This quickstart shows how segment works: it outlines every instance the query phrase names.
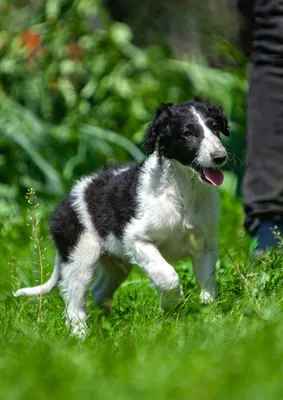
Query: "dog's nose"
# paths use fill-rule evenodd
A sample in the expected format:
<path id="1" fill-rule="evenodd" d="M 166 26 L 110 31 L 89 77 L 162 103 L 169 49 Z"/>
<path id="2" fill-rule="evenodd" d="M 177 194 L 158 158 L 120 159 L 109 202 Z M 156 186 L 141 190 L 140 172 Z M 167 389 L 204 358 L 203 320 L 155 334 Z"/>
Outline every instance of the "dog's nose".
<path id="1" fill-rule="evenodd" d="M 222 153 L 223 154 L 218 154 L 220 153 L 213 155 L 212 160 L 213 158 L 213 162 L 217 165 L 221 165 L 225 163 L 227 158 L 227 155 Z"/>

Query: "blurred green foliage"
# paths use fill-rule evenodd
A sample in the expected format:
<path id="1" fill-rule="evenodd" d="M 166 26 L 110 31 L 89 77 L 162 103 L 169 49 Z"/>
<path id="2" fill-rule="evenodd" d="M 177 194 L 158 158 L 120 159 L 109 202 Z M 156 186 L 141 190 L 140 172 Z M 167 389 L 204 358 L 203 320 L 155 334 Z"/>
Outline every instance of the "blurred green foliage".
<path id="1" fill-rule="evenodd" d="M 141 49 L 133 44 L 131 29 L 127 25 L 111 21 L 105 10 L 94 0 L 52 0 L 16 8 L 7 0 L 0 0 L 2 28 L 0 39 L 0 219 L 3 223 L 2 230 L 6 234 L 15 223 L 22 223 L 21 203 L 25 202 L 25 193 L 28 187 L 34 187 L 40 199 L 56 200 L 67 192 L 75 178 L 105 165 L 119 161 L 123 162 L 132 159 L 139 161 L 144 157 L 140 147 L 144 130 L 151 119 L 155 108 L 161 102 L 183 102 L 200 93 L 223 106 L 231 122 L 232 138 L 228 144 L 241 159 L 245 126 L 246 64 L 241 54 L 219 38 L 215 40 L 215 50 L 222 59 L 223 69 L 215 69 L 205 65 L 196 65 L 186 54 L 182 60 L 175 60 L 169 46 L 153 46 Z"/>

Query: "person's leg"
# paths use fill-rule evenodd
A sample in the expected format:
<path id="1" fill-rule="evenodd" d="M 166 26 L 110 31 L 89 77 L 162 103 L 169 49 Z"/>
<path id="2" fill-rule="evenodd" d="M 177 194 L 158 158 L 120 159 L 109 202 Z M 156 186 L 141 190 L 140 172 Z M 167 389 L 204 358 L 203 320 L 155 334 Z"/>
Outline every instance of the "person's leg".
<path id="1" fill-rule="evenodd" d="M 252 36 L 254 29 L 254 15 L 253 11 L 255 0 L 238 0 L 237 3 L 240 18 L 239 23 L 240 29 L 239 36 L 240 46 L 244 53 L 249 57 L 251 56 L 252 48 Z"/>
<path id="2" fill-rule="evenodd" d="M 283 0 L 255 0 L 253 10 L 255 23 L 252 38 L 252 44 L 250 82 L 248 98 L 248 127 L 246 169 L 243 188 L 245 212 L 246 212 L 245 225 L 249 233 L 258 238 L 258 249 L 265 249 L 277 245 L 277 240 L 271 232 L 276 225 L 283 235 Z"/>

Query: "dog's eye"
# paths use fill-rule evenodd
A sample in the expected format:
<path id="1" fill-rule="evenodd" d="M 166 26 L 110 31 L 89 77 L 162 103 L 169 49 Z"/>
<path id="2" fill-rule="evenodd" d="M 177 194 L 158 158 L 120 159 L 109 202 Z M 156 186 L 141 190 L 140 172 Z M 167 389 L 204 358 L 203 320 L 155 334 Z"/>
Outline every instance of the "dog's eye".
<path id="1" fill-rule="evenodd" d="M 214 122 L 212 125 L 212 127 L 211 127 L 214 132 L 218 132 L 219 130 L 218 124 Z"/>
<path id="2" fill-rule="evenodd" d="M 192 135 L 192 131 L 188 129 L 186 131 L 185 130 L 183 134 L 186 138 L 187 137 Z"/>
<path id="3" fill-rule="evenodd" d="M 219 127 L 217 123 L 214 119 L 210 118 L 208 118 L 205 122 L 209 129 L 211 129 L 214 134 L 215 132 L 215 135 L 219 136 Z"/>
<path id="4" fill-rule="evenodd" d="M 194 135 L 195 131 L 195 128 L 193 124 L 189 123 L 188 123 L 185 128 L 183 132 L 183 135 L 187 137 L 190 136 Z"/>
<path id="5" fill-rule="evenodd" d="M 218 133 L 219 132 L 219 128 L 218 124 L 214 121 L 216 120 L 210 119 L 209 118 L 206 122 L 208 127 L 215 133 Z"/>

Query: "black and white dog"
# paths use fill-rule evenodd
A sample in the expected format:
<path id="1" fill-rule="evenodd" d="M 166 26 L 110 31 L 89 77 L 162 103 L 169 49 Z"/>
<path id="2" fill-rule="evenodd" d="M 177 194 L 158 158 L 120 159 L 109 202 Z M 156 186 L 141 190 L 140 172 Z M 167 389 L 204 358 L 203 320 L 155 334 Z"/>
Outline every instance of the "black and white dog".
<path id="1" fill-rule="evenodd" d="M 157 108 L 155 117 L 145 133 L 144 146 L 148 158 L 140 164 L 131 164 L 109 168 L 78 181 L 67 198 L 58 205 L 53 214 L 51 224 L 51 231 L 57 250 L 54 270 L 50 279 L 41 286 L 21 289 L 16 292 L 16 296 L 45 294 L 52 290 L 59 281 L 66 304 L 66 319 L 74 334 L 86 335 L 86 296 L 95 271 L 99 270 L 99 276 L 91 291 L 96 305 L 106 307 L 110 305 L 115 291 L 128 276 L 133 264 L 137 264 L 148 276 L 158 291 L 162 307 L 166 310 L 177 304 L 182 296 L 182 288 L 177 274 L 169 262 L 185 257 L 191 257 L 197 280 L 201 288 L 201 302 L 211 302 L 217 294 L 217 284 L 215 278 L 215 265 L 217 260 L 219 209 L 219 199 L 214 187 L 222 184 L 223 175 L 218 168 L 226 162 L 227 154 L 219 138 L 220 132 L 227 136 L 229 135 L 227 120 L 221 108 L 209 103 L 194 100 L 183 104 L 162 104 Z"/>

